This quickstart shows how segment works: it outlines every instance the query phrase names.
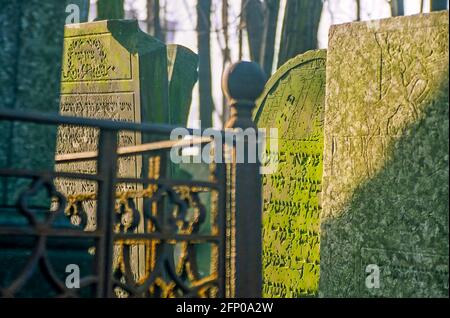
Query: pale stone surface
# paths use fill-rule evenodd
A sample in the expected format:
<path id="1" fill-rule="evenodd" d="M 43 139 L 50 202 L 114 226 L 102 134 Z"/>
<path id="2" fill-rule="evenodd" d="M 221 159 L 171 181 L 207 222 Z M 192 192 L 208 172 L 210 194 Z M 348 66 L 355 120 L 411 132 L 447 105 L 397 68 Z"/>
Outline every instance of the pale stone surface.
<path id="1" fill-rule="evenodd" d="M 429 14 L 333 26 L 330 31 L 327 67 L 327 93 L 326 97 L 323 192 L 323 208 L 321 230 L 321 260 L 320 295 L 327 297 L 381 296 L 386 297 L 419 297 L 448 296 L 448 86 L 448 11 Z M 370 288 L 374 272 L 371 263 L 380 269 L 379 288 Z"/>
<path id="2" fill-rule="evenodd" d="M 264 93 L 258 102 L 259 107 L 255 119 L 259 128 L 278 128 L 278 151 L 279 163 L 276 172 L 263 176 L 263 294 L 267 297 L 297 297 L 317 295 L 319 272 L 319 232 L 320 198 L 322 174 L 323 132 L 323 113 L 325 93 L 325 71 L 326 51 L 311 51 L 293 58 L 280 68 L 268 82 Z M 274 140 L 268 140 L 269 150 L 273 156 L 275 150 L 270 144 Z"/>

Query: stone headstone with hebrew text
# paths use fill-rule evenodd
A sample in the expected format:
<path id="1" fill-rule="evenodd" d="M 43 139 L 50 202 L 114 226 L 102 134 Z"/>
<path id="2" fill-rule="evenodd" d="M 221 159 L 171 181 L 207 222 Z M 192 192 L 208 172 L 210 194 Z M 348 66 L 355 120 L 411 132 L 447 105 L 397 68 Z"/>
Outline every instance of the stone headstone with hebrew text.
<path id="1" fill-rule="evenodd" d="M 268 158 L 272 164 L 276 162 L 269 174 L 263 175 L 263 295 L 267 297 L 296 297 L 313 296 L 317 294 L 319 275 L 319 223 L 322 170 L 323 128 L 323 112 L 325 92 L 325 74 L 326 52 L 321 50 L 308 52 L 292 59 L 280 68 L 267 83 L 265 92 L 260 99 L 256 117 L 258 128 L 266 128 Z M 278 136 L 268 135 L 270 127 L 278 130 Z"/>
<path id="2" fill-rule="evenodd" d="M 448 297 L 449 234 L 448 161 L 449 155 L 448 138 L 449 120 L 448 11 L 435 13 L 334 26 L 330 29 L 327 68 L 323 187 L 323 208 L 321 230 L 321 256 L 320 295 L 326 297 Z"/>
<path id="3" fill-rule="evenodd" d="M 60 113 L 64 115 L 132 122 L 151 122 L 164 123 L 168 121 L 169 113 L 167 98 L 168 94 L 167 79 L 167 61 L 165 45 L 141 31 L 135 21 L 114 20 L 66 26 L 65 34 L 61 88 Z M 57 155 L 78 153 L 98 150 L 98 131 L 90 128 L 72 127 L 60 127 L 58 135 Z M 118 174 L 122 177 L 142 177 L 142 161 L 135 157 L 127 157 L 119 160 Z M 76 194 L 91 193 L 96 191 L 95 183 L 64 179 L 59 182 L 60 189 L 67 194 Z M 89 162 L 63 163 L 57 165 L 58 171 L 95 173 L 96 168 L 94 160 Z M 136 145 L 143 142 L 140 134 L 132 132 L 120 132 L 119 139 L 119 147 Z M 86 202 L 85 208 L 91 216 L 96 202 Z M 135 187 L 130 185 L 126 187 L 131 190 Z"/>

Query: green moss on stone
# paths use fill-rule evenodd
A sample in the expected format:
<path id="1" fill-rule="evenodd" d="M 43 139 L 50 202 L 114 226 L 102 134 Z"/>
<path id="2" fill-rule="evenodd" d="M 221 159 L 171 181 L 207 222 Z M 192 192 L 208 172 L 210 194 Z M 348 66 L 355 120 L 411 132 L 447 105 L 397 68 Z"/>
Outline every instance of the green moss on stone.
<path id="1" fill-rule="evenodd" d="M 310 51 L 291 60 L 281 67 L 269 81 L 265 91 L 257 104 L 258 108 L 255 115 L 258 128 L 278 128 L 278 149 L 271 149 L 273 140 L 267 139 L 268 149 L 277 152 L 279 157 L 278 167 L 274 174 L 263 175 L 263 296 L 268 297 L 301 297 L 317 295 L 319 276 L 319 232 L 320 200 L 322 173 L 323 131 L 323 111 L 325 92 L 325 67 L 326 51 Z"/>
<path id="2" fill-rule="evenodd" d="M 448 132 L 449 128 L 448 77 L 448 11 L 430 14 L 335 26 L 331 29 L 328 55 L 324 163 L 324 186 L 321 234 L 321 262 L 320 295 L 326 297 L 448 297 L 448 252 L 449 244 L 448 219 L 449 215 L 448 186 Z M 379 288 L 370 288 L 366 280 L 372 272 L 365 272 L 369 265 L 377 265 L 379 270 Z"/>

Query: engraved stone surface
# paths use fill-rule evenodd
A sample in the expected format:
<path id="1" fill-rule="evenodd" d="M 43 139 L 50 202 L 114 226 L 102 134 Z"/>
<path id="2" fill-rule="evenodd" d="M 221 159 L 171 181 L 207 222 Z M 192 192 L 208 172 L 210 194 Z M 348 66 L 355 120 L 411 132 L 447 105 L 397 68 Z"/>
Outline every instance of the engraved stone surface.
<path id="1" fill-rule="evenodd" d="M 319 288 L 320 296 L 329 297 L 379 296 L 386 297 L 448 297 L 448 250 L 449 246 L 448 219 L 449 215 L 448 186 L 448 110 L 448 11 L 421 15 L 333 26 L 330 31 L 327 65 L 327 86 L 325 120 L 323 195 L 323 207 L 321 229 L 321 272 Z M 373 280 L 378 272 L 379 276 L 378 287 Z"/>
<path id="2" fill-rule="evenodd" d="M 35 0 L 23 0 L 11 1 L 1 0 L 0 8 L 0 107 L 22 111 L 51 112 L 56 113 L 58 109 L 59 91 L 59 76 L 61 69 L 61 60 L 65 12 L 64 1 L 56 0 L 43 1 Z M 53 170 L 54 161 L 56 127 L 19 123 L 12 124 L 2 121 L 0 125 L 0 168 L 6 168 L 46 170 Z M 0 181 L 0 204 L 15 204 L 23 187 L 29 184 L 29 180 L 7 179 L 3 177 Z"/>
<path id="3" fill-rule="evenodd" d="M 278 167 L 274 173 L 263 175 L 263 296 L 268 297 L 299 297 L 317 295 L 319 272 L 319 232 L 320 198 L 322 174 L 323 132 L 323 113 L 325 93 L 325 73 L 326 51 L 321 50 L 308 52 L 292 59 L 282 66 L 268 82 L 264 93 L 258 102 L 259 107 L 256 113 L 257 128 L 278 128 Z M 275 155 L 276 150 L 268 147 L 271 156 Z"/>
<path id="4" fill-rule="evenodd" d="M 166 45 L 140 31 L 136 21 L 113 20 L 82 24 L 78 26 L 66 26 L 64 42 L 64 49 L 61 88 L 60 112 L 64 115 L 105 119 L 120 121 L 167 123 L 169 118 Z M 94 129 L 63 126 L 58 131 L 57 155 L 98 150 L 98 131 Z M 122 177 L 143 177 L 142 158 L 126 157 L 119 160 L 118 175 Z M 58 181 L 58 186 L 64 194 L 82 194 L 96 191 L 96 183 L 63 179 Z M 77 163 L 62 163 L 57 165 L 58 171 L 96 173 L 95 162 Z M 131 146 L 145 142 L 138 133 L 128 132 L 120 132 L 118 146 Z M 90 226 L 95 224 L 94 201 L 83 203 L 90 217 Z M 120 189 L 137 189 L 137 185 L 121 185 Z"/>

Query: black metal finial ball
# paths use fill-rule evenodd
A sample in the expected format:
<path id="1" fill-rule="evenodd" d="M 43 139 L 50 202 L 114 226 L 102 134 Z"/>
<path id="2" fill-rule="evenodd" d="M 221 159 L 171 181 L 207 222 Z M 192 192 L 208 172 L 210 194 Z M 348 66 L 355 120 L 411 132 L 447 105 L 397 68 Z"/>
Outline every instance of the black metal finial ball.
<path id="1" fill-rule="evenodd" d="M 231 65 L 225 70 L 222 79 L 222 88 L 225 95 L 231 103 L 242 100 L 255 102 L 263 92 L 267 79 L 267 77 L 265 73 L 257 63 L 242 61 Z"/>

